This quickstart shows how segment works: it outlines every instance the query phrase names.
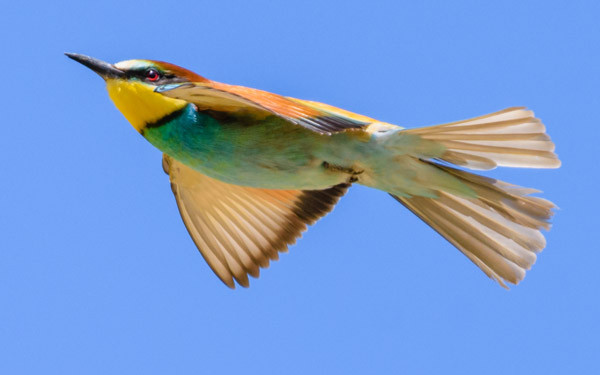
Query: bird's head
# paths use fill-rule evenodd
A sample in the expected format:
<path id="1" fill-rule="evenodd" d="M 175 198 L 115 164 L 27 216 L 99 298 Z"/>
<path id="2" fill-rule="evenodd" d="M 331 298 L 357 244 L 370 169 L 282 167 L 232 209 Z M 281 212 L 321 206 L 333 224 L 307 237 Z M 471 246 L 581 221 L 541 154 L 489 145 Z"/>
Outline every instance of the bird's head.
<path id="1" fill-rule="evenodd" d="M 65 53 L 68 57 L 90 68 L 102 77 L 106 82 L 108 92 L 111 99 L 116 106 L 133 126 L 141 133 L 148 124 L 153 123 L 176 111 L 181 109 L 189 103 L 185 101 L 167 97 L 156 91 L 157 87 L 161 87 L 189 82 L 207 82 L 208 80 L 188 70 L 175 65 L 159 61 L 145 60 L 129 60 L 120 62 L 113 65 L 103 61 L 83 55 L 71 53 Z"/>

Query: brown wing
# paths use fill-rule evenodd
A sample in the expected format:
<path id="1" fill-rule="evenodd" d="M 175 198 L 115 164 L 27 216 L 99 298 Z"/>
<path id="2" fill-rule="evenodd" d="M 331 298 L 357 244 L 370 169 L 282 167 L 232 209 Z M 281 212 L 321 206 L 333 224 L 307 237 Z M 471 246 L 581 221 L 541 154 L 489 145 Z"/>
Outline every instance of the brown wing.
<path id="1" fill-rule="evenodd" d="M 251 114 L 258 117 L 265 117 L 271 115 L 278 116 L 292 123 L 322 134 L 330 134 L 351 129 L 360 129 L 370 124 L 369 118 L 319 103 L 284 97 L 279 95 L 260 90 L 239 86 L 229 85 L 210 81 L 208 82 L 197 82 L 178 85 L 159 86 L 156 91 L 166 96 L 184 100 L 193 103 L 201 110 L 208 110 L 220 112 L 225 112 L 230 116 L 238 114 L 244 116 Z"/>
<path id="2" fill-rule="evenodd" d="M 269 260 L 278 260 L 278 252 L 286 252 L 288 244 L 293 244 L 306 228 L 330 211 L 350 185 L 343 184 L 319 191 L 285 190 L 261 189 L 228 184 L 206 176 L 165 155 L 163 159 L 163 167 L 170 177 L 171 185 L 183 220 L 191 236 L 204 258 L 215 273 L 228 287 L 235 288 L 234 280 L 245 288 L 249 286 L 248 275 L 259 277 L 259 268 L 269 267 Z"/>

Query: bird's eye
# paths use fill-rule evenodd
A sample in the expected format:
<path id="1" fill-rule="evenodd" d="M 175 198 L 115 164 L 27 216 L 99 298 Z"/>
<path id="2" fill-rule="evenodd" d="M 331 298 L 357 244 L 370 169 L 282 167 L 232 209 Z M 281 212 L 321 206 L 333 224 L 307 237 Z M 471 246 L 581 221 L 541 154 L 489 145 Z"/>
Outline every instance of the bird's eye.
<path id="1" fill-rule="evenodd" d="M 160 75 L 158 71 L 154 69 L 149 69 L 145 72 L 145 76 L 147 80 L 152 81 L 157 81 L 160 77 Z"/>

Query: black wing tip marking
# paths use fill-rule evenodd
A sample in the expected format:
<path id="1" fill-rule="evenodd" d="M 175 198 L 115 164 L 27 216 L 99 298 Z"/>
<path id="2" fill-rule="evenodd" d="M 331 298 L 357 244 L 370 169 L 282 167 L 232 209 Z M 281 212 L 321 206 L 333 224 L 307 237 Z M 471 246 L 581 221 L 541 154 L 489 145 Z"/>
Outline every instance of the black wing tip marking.
<path id="1" fill-rule="evenodd" d="M 334 206 L 345 193 L 350 186 L 348 183 L 343 183 L 324 190 L 304 190 L 299 198 L 298 202 L 292 212 L 297 216 L 304 219 L 306 223 L 310 225 L 315 223 L 320 218 L 333 209 Z"/>
<path id="2" fill-rule="evenodd" d="M 369 123 L 336 116 L 320 116 L 314 117 L 301 118 L 297 120 L 299 124 L 312 130 L 330 135 L 333 133 L 340 132 L 346 130 L 359 129 L 369 124 Z"/>
<path id="3" fill-rule="evenodd" d="M 322 190 L 304 190 L 297 199 L 291 214 L 287 217 L 288 225 L 282 227 L 280 232 L 277 236 L 277 240 L 272 242 L 270 248 L 266 253 L 271 261 L 278 260 L 280 252 L 287 252 L 288 246 L 294 244 L 296 241 L 307 228 L 307 225 L 311 225 L 332 210 L 335 205 L 352 184 L 344 183 Z M 242 287 L 247 288 L 249 284 L 246 279 L 241 280 L 245 283 L 240 283 L 237 277 L 232 276 Z M 269 266 L 268 261 L 265 267 L 260 265 L 260 268 L 265 268 Z M 250 274 L 250 276 L 259 277 L 255 276 Z"/>

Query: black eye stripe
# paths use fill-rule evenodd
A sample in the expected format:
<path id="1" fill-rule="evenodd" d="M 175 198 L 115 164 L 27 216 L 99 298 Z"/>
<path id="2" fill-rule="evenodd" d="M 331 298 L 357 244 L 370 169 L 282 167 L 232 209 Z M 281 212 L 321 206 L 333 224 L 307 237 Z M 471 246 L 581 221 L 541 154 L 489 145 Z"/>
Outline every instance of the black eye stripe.
<path id="1" fill-rule="evenodd" d="M 153 67 L 147 67 L 143 68 L 139 68 L 130 70 L 126 73 L 128 78 L 136 78 L 150 84 L 161 85 L 169 83 L 187 82 L 187 79 L 178 77 L 174 74 L 170 72 L 166 71 L 161 71 L 160 69 Z M 152 80 L 148 78 L 147 74 L 151 69 L 159 74 L 158 79 Z"/>
<path id="2" fill-rule="evenodd" d="M 127 76 L 133 78 L 135 77 L 144 79 L 147 78 L 147 75 L 149 71 L 153 71 L 157 73 L 160 77 L 166 77 L 167 75 L 155 68 L 139 68 L 135 69 L 132 69 L 127 72 Z"/>

